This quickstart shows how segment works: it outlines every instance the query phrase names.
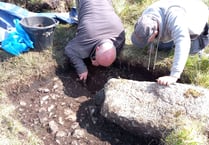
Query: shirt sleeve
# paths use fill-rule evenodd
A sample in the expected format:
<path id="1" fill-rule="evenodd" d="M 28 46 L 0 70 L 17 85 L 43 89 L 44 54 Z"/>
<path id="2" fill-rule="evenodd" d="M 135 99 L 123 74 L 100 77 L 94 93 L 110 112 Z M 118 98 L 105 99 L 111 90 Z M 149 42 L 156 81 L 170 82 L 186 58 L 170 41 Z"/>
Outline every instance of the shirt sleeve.
<path id="1" fill-rule="evenodd" d="M 71 50 L 69 46 L 68 48 L 68 44 L 65 49 L 65 54 L 69 57 L 70 61 L 76 70 L 77 74 L 80 74 L 88 71 L 87 67 L 84 62 L 82 58 L 78 56 L 80 55 L 78 54 L 72 49 Z"/>
<path id="2" fill-rule="evenodd" d="M 188 58 L 190 49 L 191 43 L 188 25 L 185 13 L 182 9 L 176 8 L 174 8 L 169 12 L 167 17 L 169 17 L 168 24 L 168 26 L 171 32 L 171 36 L 173 39 L 175 45 L 173 63 L 171 69 L 170 76 L 173 76 L 179 78 L 184 69 L 186 62 Z"/>

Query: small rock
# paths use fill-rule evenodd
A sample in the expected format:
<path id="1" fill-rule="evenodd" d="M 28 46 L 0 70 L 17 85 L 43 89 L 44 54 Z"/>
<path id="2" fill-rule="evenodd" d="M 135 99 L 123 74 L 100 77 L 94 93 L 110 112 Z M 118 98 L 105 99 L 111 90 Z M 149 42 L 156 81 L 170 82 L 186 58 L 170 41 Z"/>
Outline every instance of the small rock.
<path id="1" fill-rule="evenodd" d="M 79 103 L 85 102 L 88 98 L 85 96 L 81 96 L 75 99 L 75 101 Z"/>
<path id="2" fill-rule="evenodd" d="M 51 98 L 54 100 L 55 100 L 60 97 L 58 96 L 60 95 L 52 94 L 51 94 Z"/>
<path id="3" fill-rule="evenodd" d="M 53 120 L 49 122 L 49 127 L 53 135 L 55 133 L 59 130 L 58 124 Z"/>
<path id="4" fill-rule="evenodd" d="M 41 108 L 39 111 L 38 116 L 41 124 L 46 125 L 44 124 L 48 121 L 48 117 L 47 112 L 45 108 Z"/>
<path id="5" fill-rule="evenodd" d="M 79 145 L 79 142 L 75 140 L 74 139 L 71 143 L 71 145 Z"/>
<path id="6" fill-rule="evenodd" d="M 20 101 L 20 105 L 22 106 L 26 106 L 28 104 L 24 101 Z"/>
<path id="7" fill-rule="evenodd" d="M 43 96 L 41 99 L 42 101 L 46 101 L 49 97 L 49 95 L 45 95 L 47 96 Z"/>
<path id="8" fill-rule="evenodd" d="M 57 139 L 55 140 L 57 144 L 61 144 L 61 142 Z"/>
<path id="9" fill-rule="evenodd" d="M 71 127 L 73 130 L 77 128 L 79 125 L 79 123 L 78 122 L 74 122 L 71 126 Z"/>
<path id="10" fill-rule="evenodd" d="M 59 87 L 56 83 L 53 87 L 53 90 L 57 89 Z"/>
<path id="11" fill-rule="evenodd" d="M 64 114 L 68 117 L 64 118 L 67 120 L 76 121 L 77 119 L 76 113 L 71 110 L 71 109 L 68 108 L 64 110 Z"/>
<path id="12" fill-rule="evenodd" d="M 48 112 L 51 112 L 54 108 L 55 106 L 53 104 L 48 107 Z"/>
<path id="13" fill-rule="evenodd" d="M 68 134 L 64 131 L 59 131 L 56 133 L 56 137 L 66 137 L 67 135 Z"/>
<path id="14" fill-rule="evenodd" d="M 83 136 L 84 138 L 85 132 L 83 129 L 78 129 L 74 130 L 74 131 L 72 135 L 72 136 L 78 139 L 82 138 Z"/>
<path id="15" fill-rule="evenodd" d="M 66 102 L 63 102 L 59 105 L 63 106 L 66 105 Z"/>
<path id="16" fill-rule="evenodd" d="M 59 120 L 59 124 L 64 125 L 64 121 L 62 117 L 59 117 L 58 120 Z"/>
<path id="17" fill-rule="evenodd" d="M 49 93 L 51 91 L 49 89 L 45 88 L 40 88 L 39 87 L 38 92 L 45 93 Z"/>
<path id="18" fill-rule="evenodd" d="M 46 96 L 45 96 L 40 99 L 40 103 L 41 105 L 49 103 L 47 101 L 49 97 L 47 94 Z"/>
<path id="19" fill-rule="evenodd" d="M 19 111 L 22 112 L 25 110 L 23 108 L 19 108 Z"/>
<path id="20" fill-rule="evenodd" d="M 58 77 L 54 77 L 53 80 L 54 81 L 58 81 L 60 79 Z"/>

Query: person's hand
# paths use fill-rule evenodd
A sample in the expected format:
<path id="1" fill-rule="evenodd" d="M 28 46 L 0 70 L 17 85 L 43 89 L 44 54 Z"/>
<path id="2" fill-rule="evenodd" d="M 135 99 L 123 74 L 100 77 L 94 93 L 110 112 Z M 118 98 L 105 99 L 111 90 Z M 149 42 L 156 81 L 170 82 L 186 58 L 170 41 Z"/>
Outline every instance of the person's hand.
<path id="1" fill-rule="evenodd" d="M 166 86 L 177 82 L 178 78 L 173 76 L 162 76 L 164 77 L 160 77 L 157 79 L 157 83 L 161 85 L 166 85 Z"/>
<path id="2" fill-rule="evenodd" d="M 84 72 L 80 74 L 79 75 L 80 80 L 86 81 L 87 80 L 88 72 Z"/>

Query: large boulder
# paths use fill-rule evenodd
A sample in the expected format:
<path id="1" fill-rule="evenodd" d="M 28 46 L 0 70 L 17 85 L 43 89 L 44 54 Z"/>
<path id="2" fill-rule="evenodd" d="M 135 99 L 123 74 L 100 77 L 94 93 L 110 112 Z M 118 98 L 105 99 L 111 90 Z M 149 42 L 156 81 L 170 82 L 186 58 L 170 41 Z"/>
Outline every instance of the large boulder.
<path id="1" fill-rule="evenodd" d="M 97 104 L 98 102 L 102 103 L 101 112 L 102 115 L 113 122 L 114 122 L 123 128 L 135 134 L 139 135 L 157 137 L 161 137 L 172 130 L 178 126 L 178 121 L 185 118 L 199 121 L 205 125 L 204 127 L 207 128 L 209 127 L 209 91 L 208 89 L 191 85 L 178 83 L 168 86 L 164 86 L 160 85 L 155 82 L 149 82 L 143 81 L 143 82 L 124 79 L 110 79 L 105 85 L 104 89 L 101 90 L 96 96 Z"/>

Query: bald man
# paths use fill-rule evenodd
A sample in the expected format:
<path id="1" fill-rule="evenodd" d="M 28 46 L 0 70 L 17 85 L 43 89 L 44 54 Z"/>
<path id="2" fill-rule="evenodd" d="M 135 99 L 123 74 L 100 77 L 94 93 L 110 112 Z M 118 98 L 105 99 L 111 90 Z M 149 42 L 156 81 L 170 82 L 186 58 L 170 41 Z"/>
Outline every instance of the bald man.
<path id="1" fill-rule="evenodd" d="M 80 79 L 81 80 L 86 80 L 88 75 L 88 70 L 86 65 L 83 60 L 83 59 L 87 58 L 91 58 L 92 65 L 97 66 L 102 66 L 107 67 L 111 65 L 114 61 L 124 45 L 125 41 L 125 34 L 123 25 L 119 17 L 115 12 L 110 0 L 77 0 L 78 20 L 78 24 L 76 36 L 69 42 L 65 48 L 65 52 L 68 57 L 75 68 Z"/>

